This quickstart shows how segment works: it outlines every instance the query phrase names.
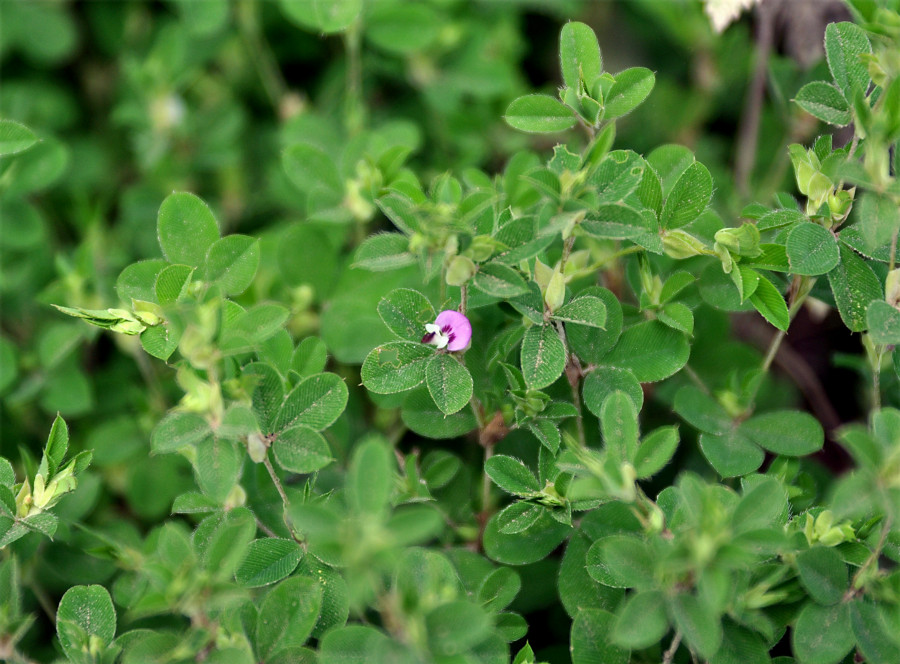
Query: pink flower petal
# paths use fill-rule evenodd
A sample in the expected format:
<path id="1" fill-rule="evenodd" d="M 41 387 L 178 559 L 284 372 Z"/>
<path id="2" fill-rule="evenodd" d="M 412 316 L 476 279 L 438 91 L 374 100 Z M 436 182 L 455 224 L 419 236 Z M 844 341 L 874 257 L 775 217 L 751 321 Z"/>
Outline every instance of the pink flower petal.
<path id="1" fill-rule="evenodd" d="M 439 313 L 435 322 L 436 325 L 452 337 L 446 348 L 450 351 L 457 351 L 462 350 L 468 347 L 470 343 L 472 335 L 471 323 L 465 315 L 454 310 L 446 310 Z"/>

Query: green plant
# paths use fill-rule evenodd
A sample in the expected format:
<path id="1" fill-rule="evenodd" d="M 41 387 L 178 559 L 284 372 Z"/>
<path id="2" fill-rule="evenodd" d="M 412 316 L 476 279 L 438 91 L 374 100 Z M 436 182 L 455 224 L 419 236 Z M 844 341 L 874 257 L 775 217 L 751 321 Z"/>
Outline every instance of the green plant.
<path id="1" fill-rule="evenodd" d="M 91 431 L 83 452 L 64 464 L 69 432 L 58 415 L 38 467 L 22 447 L 23 483 L 5 459 L 0 467 L 0 653 L 13 661 L 59 657 L 76 662 L 516 662 L 555 661 L 744 663 L 773 661 L 818 664 L 899 660 L 897 556 L 900 477 L 900 272 L 896 264 L 900 211 L 896 150 L 900 131 L 900 14 L 895 2 L 850 2 L 856 21 L 828 25 L 824 43 L 832 82 L 805 82 L 795 103 L 825 123 L 854 126 L 852 142 L 835 149 L 831 134 L 787 148 L 801 202 L 785 191 L 734 208 L 733 191 L 687 147 L 668 142 L 641 155 L 621 139 L 620 125 L 650 97 L 658 77 L 643 66 L 607 73 L 595 33 L 585 22 L 567 22 L 560 29 L 560 94 L 525 94 L 509 102 L 503 119 L 514 129 L 538 135 L 582 129 L 539 155 L 512 133 L 502 173 L 462 157 L 451 172 L 426 149 L 453 140 L 436 127 L 460 122 L 459 152 L 489 153 L 476 127 L 502 99 L 525 91 L 507 58 L 478 74 L 502 82 L 473 84 L 474 59 L 486 44 L 513 50 L 516 9 L 485 6 L 494 27 L 453 3 L 282 2 L 275 5 L 176 2 L 177 15 L 141 44 L 148 58 L 129 58 L 117 114 L 135 145 L 144 187 L 179 182 L 158 207 L 152 248 L 143 228 L 117 256 L 114 291 L 91 259 L 109 247 L 99 226 L 85 220 L 84 244 L 40 297 L 56 306 L 56 327 L 38 342 L 36 377 L 20 385 L 14 344 L 1 345 L 10 409 L 62 399 Z M 865 358 L 846 359 L 867 381 L 863 420 L 829 433 L 850 453 L 856 470 L 835 478 L 808 457 L 823 450 L 827 434 L 818 418 L 794 407 L 791 386 L 770 371 L 794 320 L 810 298 L 834 305 L 848 330 L 861 334 Z M 190 176 L 233 178 L 244 193 L 255 184 L 238 165 L 253 149 L 230 145 L 246 109 L 234 101 L 219 115 L 190 117 L 203 94 L 226 95 L 226 81 L 246 73 L 228 49 L 230 35 L 247 43 L 264 101 L 288 116 L 260 134 L 281 151 L 254 214 L 286 216 L 235 230 L 242 195 L 213 207 L 188 190 Z M 343 51 L 342 71 L 325 77 L 321 103 L 341 119 L 296 110 L 266 40 L 275 9 L 304 28 L 326 34 Z M 1 121 L 2 204 L 34 228 L 43 229 L 30 185 L 61 159 L 54 143 L 23 123 Z M 365 95 L 364 53 L 376 75 L 407 77 L 421 94 L 399 107 L 431 108 L 441 122 L 396 120 Z M 103 410 L 74 352 L 82 340 L 101 345 L 116 342 Z M 734 339 L 728 316 L 740 311 L 774 328 L 763 354 Z M 53 618 L 53 649 L 29 641 L 35 601 Z M 199 90 L 180 80 L 180 64 L 215 59 L 221 73 L 197 69 Z M 540 609 L 564 626 L 560 642 L 541 642 Z M 150 145 L 162 138 L 187 150 L 189 160 Z M 44 584 L 64 591 L 55 612 Z M 29 10 L 16 4 L 12 35 Z M 101 24 L 119 15 L 94 9 Z"/>

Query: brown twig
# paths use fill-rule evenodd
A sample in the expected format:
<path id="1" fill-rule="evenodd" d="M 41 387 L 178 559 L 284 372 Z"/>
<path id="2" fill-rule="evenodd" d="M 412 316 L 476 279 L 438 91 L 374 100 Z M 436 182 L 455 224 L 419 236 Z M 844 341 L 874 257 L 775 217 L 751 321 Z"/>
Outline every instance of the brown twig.
<path id="1" fill-rule="evenodd" d="M 749 181 L 756 161 L 759 127 L 766 86 L 766 79 L 770 52 L 772 47 L 774 30 L 774 14 L 770 1 L 764 0 L 756 7 L 758 32 L 756 42 L 756 59 L 753 76 L 739 126 L 735 164 L 735 180 L 737 189 L 742 196 L 746 196 L 749 188 Z"/>

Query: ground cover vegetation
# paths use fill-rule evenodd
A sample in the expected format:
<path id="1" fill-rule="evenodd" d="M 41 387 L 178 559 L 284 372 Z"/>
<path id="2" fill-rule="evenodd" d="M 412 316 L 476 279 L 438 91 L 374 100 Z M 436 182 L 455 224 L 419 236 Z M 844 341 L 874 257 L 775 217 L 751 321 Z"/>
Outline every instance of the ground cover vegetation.
<path id="1" fill-rule="evenodd" d="M 900 662 L 900 270 L 896 261 L 900 222 L 900 6 L 896 0 L 850 0 L 845 4 L 764 2 L 729 27 L 725 2 L 696 2 L 499 2 L 356 0 L 89 2 L 4 1 L 0 6 L 0 222 L 2 226 L 0 373 L 0 658 L 13 662 L 274 664 L 628 662 L 831 664 Z"/>

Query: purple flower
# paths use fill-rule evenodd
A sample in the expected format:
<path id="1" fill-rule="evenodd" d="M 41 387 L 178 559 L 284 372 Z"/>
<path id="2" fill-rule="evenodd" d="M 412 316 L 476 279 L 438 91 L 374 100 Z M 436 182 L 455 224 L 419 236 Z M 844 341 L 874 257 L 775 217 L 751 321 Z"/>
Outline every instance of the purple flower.
<path id="1" fill-rule="evenodd" d="M 445 348 L 449 351 L 458 351 L 466 349 L 469 345 L 472 334 L 471 323 L 465 315 L 454 310 L 446 310 L 439 313 L 434 323 L 425 325 L 426 333 L 422 339 L 422 343 L 435 345 L 439 349 Z"/>

